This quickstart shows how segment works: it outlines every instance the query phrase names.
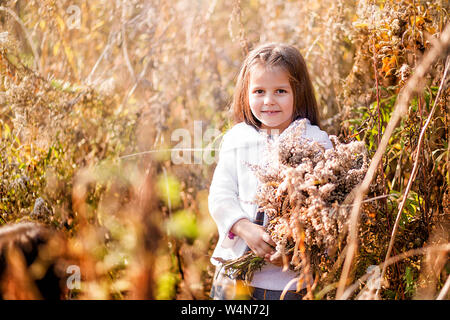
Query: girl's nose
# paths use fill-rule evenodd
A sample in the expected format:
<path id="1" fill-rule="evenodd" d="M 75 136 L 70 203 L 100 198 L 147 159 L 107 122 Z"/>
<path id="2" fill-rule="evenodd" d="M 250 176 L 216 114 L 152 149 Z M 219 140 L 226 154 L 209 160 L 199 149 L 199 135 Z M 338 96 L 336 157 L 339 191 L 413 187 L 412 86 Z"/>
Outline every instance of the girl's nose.
<path id="1" fill-rule="evenodd" d="M 274 103 L 274 100 L 272 94 L 268 93 L 267 93 L 264 98 L 264 104 L 266 105 L 270 105 Z"/>

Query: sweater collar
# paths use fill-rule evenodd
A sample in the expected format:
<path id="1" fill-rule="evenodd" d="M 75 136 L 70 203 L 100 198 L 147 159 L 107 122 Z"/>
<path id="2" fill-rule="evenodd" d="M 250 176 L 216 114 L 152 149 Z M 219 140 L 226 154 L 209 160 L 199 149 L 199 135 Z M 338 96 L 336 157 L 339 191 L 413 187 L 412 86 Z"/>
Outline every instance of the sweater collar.
<path id="1" fill-rule="evenodd" d="M 310 125 L 310 120 L 306 118 L 297 118 L 296 120 L 292 121 L 289 125 L 281 134 L 277 135 L 272 135 L 264 134 L 262 130 L 259 130 L 252 127 L 256 133 L 257 133 L 265 138 L 267 138 L 267 137 L 271 140 L 277 140 L 278 138 L 283 136 L 293 129 L 299 125 L 304 121 L 305 121 L 307 126 Z"/>

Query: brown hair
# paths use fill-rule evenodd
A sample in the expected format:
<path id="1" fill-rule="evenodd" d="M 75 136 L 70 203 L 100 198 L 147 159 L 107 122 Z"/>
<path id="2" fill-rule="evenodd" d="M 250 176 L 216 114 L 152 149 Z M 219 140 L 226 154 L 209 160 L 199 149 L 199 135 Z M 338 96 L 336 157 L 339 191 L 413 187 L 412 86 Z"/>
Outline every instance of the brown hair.
<path id="1" fill-rule="evenodd" d="M 306 64 L 300 52 L 294 47 L 290 45 L 277 43 L 270 43 L 261 45 L 252 50 L 247 56 L 242 65 L 237 79 L 236 88 L 233 99 L 232 107 L 235 123 L 244 121 L 258 129 L 262 123 L 252 114 L 249 104 L 248 89 L 249 78 L 251 69 L 255 64 L 261 64 L 267 67 L 281 67 L 289 74 L 290 82 L 293 92 L 294 98 L 293 115 L 292 122 L 298 118 L 306 118 L 310 120 L 311 124 L 319 126 L 319 117 L 317 105 L 312 84 L 308 73 Z"/>

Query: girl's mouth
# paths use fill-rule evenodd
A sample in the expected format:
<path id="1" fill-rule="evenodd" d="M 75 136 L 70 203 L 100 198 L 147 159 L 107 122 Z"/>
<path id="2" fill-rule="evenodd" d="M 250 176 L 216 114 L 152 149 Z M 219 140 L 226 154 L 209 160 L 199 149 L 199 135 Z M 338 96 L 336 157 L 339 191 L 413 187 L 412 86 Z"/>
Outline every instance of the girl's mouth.
<path id="1" fill-rule="evenodd" d="M 262 111 L 262 113 L 270 115 L 273 115 L 278 113 L 281 111 Z"/>

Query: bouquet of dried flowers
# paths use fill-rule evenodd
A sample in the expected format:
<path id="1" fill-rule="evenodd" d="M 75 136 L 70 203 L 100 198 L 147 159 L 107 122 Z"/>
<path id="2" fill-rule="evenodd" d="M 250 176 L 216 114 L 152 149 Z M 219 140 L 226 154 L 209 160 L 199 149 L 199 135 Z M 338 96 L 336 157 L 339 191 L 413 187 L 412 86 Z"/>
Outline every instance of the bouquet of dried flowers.
<path id="1" fill-rule="evenodd" d="M 329 257 L 336 247 L 345 230 L 348 219 L 348 210 L 341 210 L 342 204 L 355 187 L 363 179 L 368 167 L 368 156 L 363 142 L 340 143 L 336 136 L 329 136 L 335 148 L 325 150 L 321 144 L 305 138 L 306 120 L 301 120 L 288 127 L 276 141 L 268 140 L 268 161 L 263 165 L 249 165 L 260 181 L 255 200 L 260 209 L 264 211 L 268 218 L 266 229 L 277 244 L 277 253 L 283 256 L 284 267 L 299 271 L 312 264 L 317 266 L 324 257 Z M 254 272 L 262 267 L 265 261 L 250 251 L 243 256 L 233 261 L 223 261 L 223 265 L 229 277 L 251 281 Z"/>

